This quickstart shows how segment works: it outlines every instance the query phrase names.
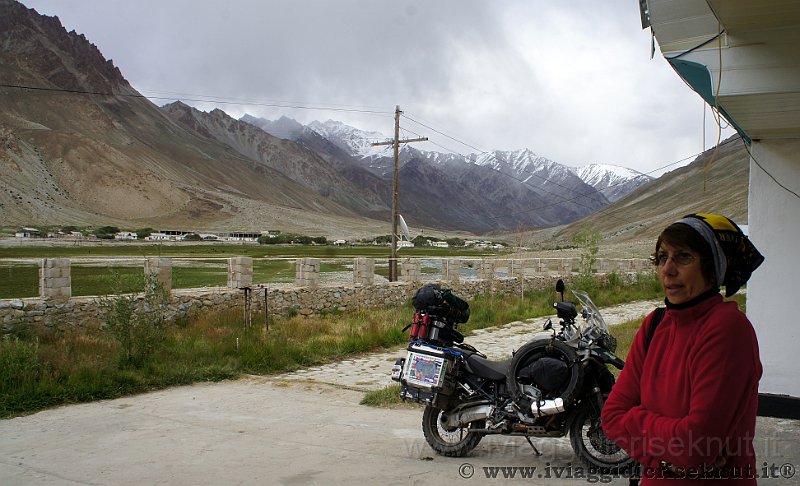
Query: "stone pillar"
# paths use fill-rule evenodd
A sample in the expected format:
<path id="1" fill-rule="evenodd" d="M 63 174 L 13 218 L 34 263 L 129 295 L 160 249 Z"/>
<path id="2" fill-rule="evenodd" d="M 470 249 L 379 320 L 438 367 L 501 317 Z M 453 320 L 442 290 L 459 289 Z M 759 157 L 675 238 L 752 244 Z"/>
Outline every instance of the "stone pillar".
<path id="1" fill-rule="evenodd" d="M 145 278 L 146 280 L 145 285 L 159 284 L 166 292 L 170 292 L 172 288 L 172 262 L 171 258 L 157 257 L 145 258 L 144 269 Z"/>
<path id="2" fill-rule="evenodd" d="M 228 267 L 227 288 L 243 288 L 252 286 L 253 276 L 253 261 L 251 257 L 234 257 L 228 259 Z"/>
<path id="3" fill-rule="evenodd" d="M 353 280 L 354 284 L 371 285 L 374 283 L 374 276 L 375 260 L 371 258 L 355 258 L 354 263 Z"/>
<path id="4" fill-rule="evenodd" d="M 39 291 L 41 299 L 50 300 L 68 300 L 71 296 L 71 268 L 69 259 L 42 259 L 39 270 Z"/>
<path id="5" fill-rule="evenodd" d="M 442 261 L 443 267 L 443 279 L 449 282 L 453 282 L 457 283 L 460 279 L 461 259 L 446 259 Z"/>
<path id="6" fill-rule="evenodd" d="M 316 258 L 300 258 L 296 260 L 296 274 L 295 285 L 302 287 L 317 287 L 320 267 L 320 260 Z"/>
<path id="7" fill-rule="evenodd" d="M 491 259 L 483 259 L 479 261 L 478 275 L 480 279 L 485 280 L 494 280 L 495 266 L 495 261 Z"/>
<path id="8" fill-rule="evenodd" d="M 406 282 L 421 282 L 421 265 L 419 260 L 413 260 L 408 258 L 401 261 L 401 273 L 400 280 Z"/>
<path id="9" fill-rule="evenodd" d="M 572 263 L 573 263 L 571 258 L 563 258 L 559 260 L 558 272 L 561 276 L 565 277 L 569 277 L 572 272 Z"/>
<path id="10" fill-rule="evenodd" d="M 516 278 L 524 277 L 525 268 L 524 261 L 525 260 L 513 259 L 508 261 L 508 273 L 509 277 Z"/>

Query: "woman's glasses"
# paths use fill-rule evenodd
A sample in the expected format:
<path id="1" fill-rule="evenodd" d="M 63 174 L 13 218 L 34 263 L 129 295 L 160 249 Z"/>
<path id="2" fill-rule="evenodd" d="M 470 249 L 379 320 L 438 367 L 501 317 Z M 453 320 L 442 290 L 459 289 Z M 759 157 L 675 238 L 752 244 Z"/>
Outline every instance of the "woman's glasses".
<path id="1" fill-rule="evenodd" d="M 656 255 L 655 259 L 657 266 L 664 266 L 668 261 L 670 257 L 676 265 L 683 266 L 689 265 L 691 263 L 698 257 L 690 253 L 684 251 L 680 251 L 672 255 L 667 252 L 660 252 Z"/>

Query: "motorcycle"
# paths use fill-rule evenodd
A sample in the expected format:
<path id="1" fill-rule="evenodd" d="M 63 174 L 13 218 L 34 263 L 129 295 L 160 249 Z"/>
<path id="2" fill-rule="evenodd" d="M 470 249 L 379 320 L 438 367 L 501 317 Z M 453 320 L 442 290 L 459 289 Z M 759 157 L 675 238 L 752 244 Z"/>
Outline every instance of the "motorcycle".
<path id="1" fill-rule="evenodd" d="M 585 291 L 571 290 L 582 308 L 579 321 L 576 303 L 564 301 L 565 284 L 559 279 L 555 289 L 561 294 L 561 301 L 553 304 L 560 322 L 557 330 L 549 318 L 543 330 L 504 361 L 492 361 L 472 346 L 463 342 L 463 336 L 456 328 L 469 318 L 468 304 L 445 289 L 429 285 L 420 289 L 412 300 L 415 310 L 406 357 L 396 360 L 392 370 L 392 379 L 401 384 L 401 398 L 425 404 L 422 421 L 423 434 L 430 447 L 441 456 L 463 457 L 477 446 L 485 435 L 523 436 L 539 456 L 531 437 L 564 437 L 569 433 L 572 449 L 582 462 L 600 472 L 622 472 L 634 464 L 633 459 L 606 437 L 600 423 L 601 410 L 615 380 L 607 365 L 623 368 L 625 362 L 615 355 L 616 341 L 609 331 L 598 309 Z"/>

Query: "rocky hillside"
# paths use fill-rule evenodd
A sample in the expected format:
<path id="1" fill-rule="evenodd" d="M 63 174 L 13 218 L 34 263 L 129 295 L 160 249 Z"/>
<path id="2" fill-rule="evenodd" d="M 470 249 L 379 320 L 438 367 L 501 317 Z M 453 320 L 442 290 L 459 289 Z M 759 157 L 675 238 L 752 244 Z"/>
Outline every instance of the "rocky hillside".
<path id="1" fill-rule="evenodd" d="M 411 224 L 453 229 L 464 229 L 479 233 L 521 228 L 554 226 L 575 220 L 607 205 L 608 201 L 598 190 L 582 181 L 574 172 L 562 165 L 539 156 L 528 150 L 465 155 L 418 150 L 410 146 L 402 146 L 400 153 L 400 211 Z M 287 118 L 272 121 L 245 115 L 242 119 L 271 133 L 310 147 L 331 158 L 345 157 L 389 183 L 393 178 L 394 161 L 385 147 L 373 147 L 370 142 L 387 139 L 384 135 L 374 132 L 365 132 L 337 121 L 313 122 L 306 126 Z"/>
<path id="2" fill-rule="evenodd" d="M 370 142 L 387 138 L 381 134 L 364 132 L 336 121 L 314 122 L 306 127 L 286 117 L 273 122 L 246 116 L 237 121 L 219 109 L 205 113 L 178 102 L 159 108 L 138 93 L 100 49 L 82 35 L 66 31 L 57 17 L 43 16 L 14 0 L 0 0 L 0 226 L 87 224 L 203 230 L 262 231 L 270 228 L 346 239 L 388 233 L 393 160 L 385 148 L 371 147 Z M 494 232 L 558 226 L 546 234 L 563 239 L 588 224 L 609 238 L 646 237 L 654 224 L 694 210 L 716 210 L 746 215 L 746 155 L 730 143 L 719 153 L 708 175 L 709 190 L 698 192 L 698 162 L 625 195 L 638 176 L 619 176 L 619 170 L 578 173 L 528 150 L 463 155 L 423 151 L 404 145 L 400 162 L 400 211 L 411 225 L 449 231 Z"/>
<path id="3" fill-rule="evenodd" d="M 725 214 L 740 224 L 748 224 L 749 155 L 737 135 L 723 142 L 715 155 L 713 148 L 698 156 L 691 164 L 669 172 L 604 209 L 568 225 L 528 234 L 526 241 L 535 246 L 546 247 L 569 245 L 573 235 L 584 229 L 600 233 L 605 243 L 617 243 L 622 244 L 639 241 L 654 242 L 661 230 L 669 224 L 687 214 L 698 212 L 713 212 Z"/>
<path id="4" fill-rule="evenodd" d="M 57 17 L 43 16 L 13 0 L 0 0 L 0 74 L 6 86 L 0 87 L 0 212 L 3 225 L 42 224 L 116 224 L 124 226 L 160 226 L 254 230 L 291 226 L 320 229 L 319 219 L 344 218 L 344 226 L 373 226 L 352 209 L 295 181 L 276 169 L 241 154 L 210 136 L 180 125 L 132 89 L 113 63 L 104 59 L 100 51 L 83 36 L 65 30 Z"/>
<path id="5" fill-rule="evenodd" d="M 249 123 L 237 120 L 218 109 L 205 113 L 180 102 L 176 102 L 162 107 L 163 111 L 185 128 L 203 136 L 214 139 L 232 148 L 242 155 L 279 172 L 300 185 L 361 215 L 379 218 L 389 218 L 390 208 L 387 204 L 390 200 L 389 185 L 346 159 L 336 158 L 338 164 L 333 164 L 302 144 L 279 138 Z"/>

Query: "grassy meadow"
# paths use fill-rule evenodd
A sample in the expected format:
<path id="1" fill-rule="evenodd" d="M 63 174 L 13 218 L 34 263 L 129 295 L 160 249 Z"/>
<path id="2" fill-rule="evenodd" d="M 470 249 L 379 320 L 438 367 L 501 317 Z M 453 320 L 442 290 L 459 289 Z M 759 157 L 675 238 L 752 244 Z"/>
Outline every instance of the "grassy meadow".
<path id="1" fill-rule="evenodd" d="M 308 318 L 298 316 L 273 318 L 266 333 L 259 327 L 245 328 L 240 312 L 208 313 L 168 323 L 158 316 L 158 304 L 150 314 L 135 314 L 124 296 L 107 297 L 105 325 L 101 328 L 56 333 L 20 328 L 0 338 L 0 418 L 30 413 L 56 405 L 112 398 L 176 385 L 233 378 L 246 374 L 268 374 L 289 371 L 403 343 L 408 335 L 400 331 L 411 318 L 411 304 L 387 308 L 352 310 Z M 500 325 L 515 320 L 552 314 L 552 302 L 556 297 L 553 291 L 536 291 L 523 296 L 485 295 L 471 300 L 471 321 L 460 329 L 468 334 L 473 329 Z M 635 286 L 623 286 L 620 279 L 612 279 L 609 286 L 592 289 L 592 296 L 598 306 L 649 298 L 661 294 L 657 279 L 648 276 Z"/>

